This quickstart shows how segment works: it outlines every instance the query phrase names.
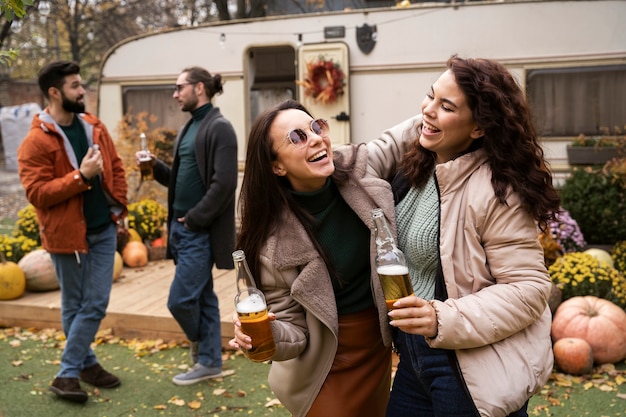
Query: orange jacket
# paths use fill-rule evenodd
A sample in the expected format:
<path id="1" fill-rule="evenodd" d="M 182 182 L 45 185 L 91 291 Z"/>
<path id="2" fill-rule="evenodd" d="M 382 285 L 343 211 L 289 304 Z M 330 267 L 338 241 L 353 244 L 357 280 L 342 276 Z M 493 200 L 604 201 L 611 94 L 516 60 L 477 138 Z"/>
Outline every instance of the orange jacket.
<path id="1" fill-rule="evenodd" d="M 33 117 L 30 131 L 18 148 L 18 171 L 29 202 L 35 207 L 39 224 L 39 229 L 43 247 L 49 252 L 65 254 L 89 252 L 86 237 L 86 223 L 83 213 L 83 202 L 82 193 L 90 188 L 89 184 L 83 181 L 79 172 L 80 161 L 77 161 L 72 148 L 64 133 L 48 113 L 46 110 Z M 105 126 L 93 115 L 85 113 L 77 115 L 81 121 L 84 128 L 90 145 L 98 144 L 103 157 L 103 171 L 100 175 L 101 183 L 109 204 L 113 221 L 118 223 L 127 213 L 127 184 L 122 161 Z"/>

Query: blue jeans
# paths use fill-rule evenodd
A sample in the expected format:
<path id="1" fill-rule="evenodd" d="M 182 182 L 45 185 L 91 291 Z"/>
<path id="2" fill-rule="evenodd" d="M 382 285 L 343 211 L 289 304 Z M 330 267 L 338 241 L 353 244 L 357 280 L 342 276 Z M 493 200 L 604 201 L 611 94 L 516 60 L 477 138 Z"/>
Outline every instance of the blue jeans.
<path id="1" fill-rule="evenodd" d="M 451 365 L 447 350 L 429 348 L 423 336 L 413 335 L 397 330 L 394 339 L 400 358 L 387 409 L 387 417 L 412 417 L 416 416 L 425 417 L 461 417 L 478 416 L 476 409 L 468 393 L 457 377 Z M 509 417 L 527 417 L 527 402 L 521 409 L 509 415 Z"/>
<path id="2" fill-rule="evenodd" d="M 181 223 L 174 220 L 171 225 L 170 236 L 168 243 L 176 264 L 175 276 L 171 286 L 168 301 L 168 308 L 184 332 L 190 342 L 198 342 L 198 362 L 204 366 L 213 367 L 222 367 L 221 344 L 221 328 L 218 298 L 213 288 L 212 269 L 213 263 L 208 232 L 197 233 L 188 229 Z"/>
<path id="3" fill-rule="evenodd" d="M 117 243 L 116 226 L 112 223 L 103 232 L 86 235 L 89 250 L 88 254 L 50 254 L 59 281 L 61 292 L 62 327 L 66 336 L 66 345 L 61 358 L 61 368 L 57 377 L 78 378 L 81 370 L 98 363 L 95 355 L 90 346 L 94 339 L 103 318 L 105 317 L 111 291 L 115 252 Z"/>

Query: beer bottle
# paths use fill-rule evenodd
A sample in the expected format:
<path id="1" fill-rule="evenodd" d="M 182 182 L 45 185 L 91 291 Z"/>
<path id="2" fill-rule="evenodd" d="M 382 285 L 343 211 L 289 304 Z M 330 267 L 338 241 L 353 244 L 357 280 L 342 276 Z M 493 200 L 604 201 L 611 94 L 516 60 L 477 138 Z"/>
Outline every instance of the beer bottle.
<path id="1" fill-rule="evenodd" d="M 139 154 L 139 162 L 141 177 L 141 181 L 149 181 L 154 179 L 153 174 L 153 164 L 149 149 L 147 143 L 147 138 L 143 131 L 140 135 L 140 144 L 141 148 Z"/>
<path id="2" fill-rule="evenodd" d="M 390 311 L 394 303 L 400 298 L 414 294 L 411 282 L 409 277 L 408 268 L 404 254 L 397 246 L 381 208 L 375 208 L 372 212 L 377 253 L 375 258 L 376 266 L 376 270 L 379 276 L 385 297 L 387 307 Z"/>
<path id="3" fill-rule="evenodd" d="M 276 349 L 272 332 L 265 298 L 262 292 L 256 288 L 253 278 L 248 266 L 243 250 L 238 250 L 232 253 L 235 266 L 237 289 L 237 294 L 235 297 L 235 305 L 241 326 L 242 331 L 251 338 L 252 349 L 248 350 L 243 350 L 245 355 L 252 361 L 259 362 L 269 360 L 275 352 Z"/>

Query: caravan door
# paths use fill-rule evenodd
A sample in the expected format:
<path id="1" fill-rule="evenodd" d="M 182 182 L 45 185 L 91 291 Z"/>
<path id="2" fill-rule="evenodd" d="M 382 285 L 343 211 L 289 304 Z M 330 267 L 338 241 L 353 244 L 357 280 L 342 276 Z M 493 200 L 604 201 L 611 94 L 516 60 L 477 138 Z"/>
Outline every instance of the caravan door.
<path id="1" fill-rule="evenodd" d="M 310 111 L 315 118 L 323 118 L 329 121 L 330 128 L 330 137 L 333 145 L 351 143 L 350 120 L 349 64 L 349 56 L 347 44 L 340 42 L 326 43 L 304 45 L 299 48 L 297 64 L 298 68 L 297 93 L 298 100 Z M 315 83 L 316 88 L 322 88 L 322 93 L 315 99 L 312 94 L 311 83 Z M 323 64 L 329 62 L 339 71 L 322 71 Z M 342 82 L 337 79 L 338 74 L 343 74 Z M 328 84 L 333 81 L 333 85 Z"/>

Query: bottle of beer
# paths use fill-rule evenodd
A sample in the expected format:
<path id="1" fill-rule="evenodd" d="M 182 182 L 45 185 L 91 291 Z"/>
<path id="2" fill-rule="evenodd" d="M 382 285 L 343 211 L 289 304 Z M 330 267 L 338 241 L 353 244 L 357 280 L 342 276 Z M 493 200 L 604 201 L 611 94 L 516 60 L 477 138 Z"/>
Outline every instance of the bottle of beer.
<path id="1" fill-rule="evenodd" d="M 147 139 L 146 134 L 142 132 L 140 135 L 140 144 L 141 148 L 139 154 L 139 158 L 141 178 L 142 181 L 149 181 L 154 179 L 153 174 L 153 164 L 149 149 L 147 143 Z"/>
<path id="2" fill-rule="evenodd" d="M 377 252 L 376 259 L 376 269 L 379 276 L 385 297 L 387 307 L 390 311 L 394 303 L 400 298 L 414 294 L 411 282 L 409 277 L 408 268 L 404 254 L 397 246 L 394 238 L 389 228 L 387 221 L 381 208 L 377 208 L 372 211 Z"/>
<path id="3" fill-rule="evenodd" d="M 237 289 L 237 294 L 235 297 L 235 304 L 242 331 L 251 338 L 252 349 L 243 351 L 251 361 L 260 362 L 269 360 L 275 352 L 276 348 L 271 327 L 265 298 L 262 292 L 256 288 L 254 280 L 248 266 L 243 250 L 238 250 L 232 253 L 235 266 Z"/>
<path id="4" fill-rule="evenodd" d="M 247 263 L 244 251 L 242 250 L 238 250 L 232 253 L 235 268 L 236 276 L 237 292 L 240 293 L 246 291 L 250 287 L 256 287 Z"/>

